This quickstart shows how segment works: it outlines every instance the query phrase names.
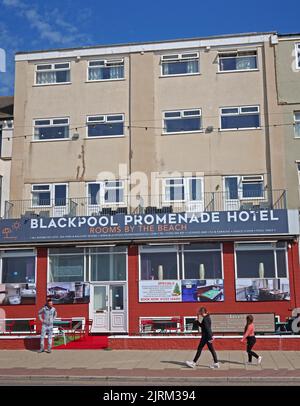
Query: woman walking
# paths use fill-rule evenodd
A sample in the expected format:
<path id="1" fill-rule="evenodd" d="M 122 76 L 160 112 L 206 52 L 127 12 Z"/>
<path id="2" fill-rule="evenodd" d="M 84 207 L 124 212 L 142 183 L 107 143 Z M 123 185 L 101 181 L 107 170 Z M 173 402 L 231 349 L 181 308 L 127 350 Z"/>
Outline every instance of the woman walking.
<path id="1" fill-rule="evenodd" d="M 193 361 L 186 361 L 186 365 L 191 368 L 195 368 L 197 362 L 200 357 L 203 348 L 206 344 L 212 355 L 214 363 L 209 367 L 214 368 L 220 368 L 215 350 L 212 343 L 214 339 L 213 334 L 211 328 L 211 319 L 209 314 L 205 307 L 201 307 L 197 314 L 197 318 L 194 323 L 197 327 L 201 327 L 201 331 L 202 333 L 200 342 L 195 356 Z"/>
<path id="2" fill-rule="evenodd" d="M 247 348 L 246 350 L 248 354 L 248 364 L 252 365 L 252 357 L 256 358 L 257 360 L 257 364 L 260 364 L 262 360 L 262 357 L 256 354 L 252 349 L 254 346 L 256 342 L 255 331 L 254 322 L 254 318 L 252 315 L 248 315 L 246 319 L 246 324 L 243 337 L 241 341 L 243 344 L 247 339 Z"/>

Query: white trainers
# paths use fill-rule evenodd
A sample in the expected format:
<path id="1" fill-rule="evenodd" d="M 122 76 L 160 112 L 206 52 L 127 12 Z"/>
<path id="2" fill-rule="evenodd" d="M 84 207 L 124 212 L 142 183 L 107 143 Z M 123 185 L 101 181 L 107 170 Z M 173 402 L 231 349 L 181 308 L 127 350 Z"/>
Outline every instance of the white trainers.
<path id="1" fill-rule="evenodd" d="M 187 361 L 185 362 L 187 366 L 191 368 L 195 368 L 196 367 L 196 363 L 192 361 Z"/>
<path id="2" fill-rule="evenodd" d="M 259 356 L 257 360 L 257 364 L 260 365 L 262 361 L 262 356 Z"/>
<path id="3" fill-rule="evenodd" d="M 220 368 L 220 364 L 218 363 L 212 363 L 214 364 L 210 365 L 210 368 L 215 369 L 216 369 Z"/>

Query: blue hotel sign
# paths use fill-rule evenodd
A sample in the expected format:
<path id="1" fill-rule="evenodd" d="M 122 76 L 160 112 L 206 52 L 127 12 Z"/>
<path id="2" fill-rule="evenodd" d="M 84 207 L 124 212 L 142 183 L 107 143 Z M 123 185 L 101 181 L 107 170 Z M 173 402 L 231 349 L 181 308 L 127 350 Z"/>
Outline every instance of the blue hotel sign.
<path id="1" fill-rule="evenodd" d="M 134 214 L 117 214 L 113 216 L 89 216 L 46 218 L 25 218 L 0 221 L 0 243 L 44 242 L 108 240 L 119 240 L 128 239 L 132 240 L 160 238 L 201 237 L 212 237 L 254 235 L 291 234 L 289 226 L 289 210 L 261 210 L 259 211 L 230 211 L 194 213 L 163 213 L 138 215 Z"/>

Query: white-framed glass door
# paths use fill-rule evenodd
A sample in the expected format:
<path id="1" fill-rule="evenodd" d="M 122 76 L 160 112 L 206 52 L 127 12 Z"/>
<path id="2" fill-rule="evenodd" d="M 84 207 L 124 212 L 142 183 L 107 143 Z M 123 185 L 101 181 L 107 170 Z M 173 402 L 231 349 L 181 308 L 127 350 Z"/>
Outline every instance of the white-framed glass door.
<path id="1" fill-rule="evenodd" d="M 95 333 L 118 332 L 127 332 L 127 315 L 126 292 L 126 285 L 121 283 L 111 284 L 100 284 L 91 284 L 90 311 L 90 318 L 93 319 L 92 332 Z"/>
<path id="2" fill-rule="evenodd" d="M 53 210 L 53 216 L 56 217 L 61 217 L 65 216 L 68 212 L 68 206 L 67 201 L 68 201 L 67 197 L 68 195 L 67 184 L 54 184 L 53 187 L 53 197 L 54 201 Z"/>
<path id="3" fill-rule="evenodd" d="M 237 176 L 229 176 L 224 178 L 224 188 L 225 192 L 224 201 L 224 210 L 228 211 L 232 211 L 239 210 L 240 208 L 240 201 L 239 194 L 240 196 L 239 183 L 239 177 Z"/>

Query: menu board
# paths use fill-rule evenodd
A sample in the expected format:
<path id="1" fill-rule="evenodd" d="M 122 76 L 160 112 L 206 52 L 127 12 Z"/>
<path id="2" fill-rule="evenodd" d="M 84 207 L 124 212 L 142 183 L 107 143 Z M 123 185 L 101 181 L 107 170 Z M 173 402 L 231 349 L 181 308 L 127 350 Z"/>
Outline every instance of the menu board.
<path id="1" fill-rule="evenodd" d="M 243 332 L 246 322 L 247 313 L 235 313 L 231 314 L 211 314 L 212 328 L 214 333 L 225 332 L 232 333 Z M 275 317 L 273 313 L 252 313 L 254 318 L 255 332 L 275 332 Z"/>

